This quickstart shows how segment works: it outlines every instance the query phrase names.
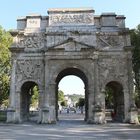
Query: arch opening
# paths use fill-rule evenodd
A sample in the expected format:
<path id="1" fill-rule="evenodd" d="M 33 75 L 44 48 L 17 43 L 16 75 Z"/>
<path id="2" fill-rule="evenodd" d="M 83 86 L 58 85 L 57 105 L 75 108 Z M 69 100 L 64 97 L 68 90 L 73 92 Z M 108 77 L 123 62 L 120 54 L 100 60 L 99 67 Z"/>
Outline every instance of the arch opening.
<path id="1" fill-rule="evenodd" d="M 107 121 L 111 120 L 112 122 L 116 121 L 114 122 L 123 122 L 124 118 L 124 99 L 123 86 L 119 83 L 115 81 L 112 81 L 108 83 L 105 88 L 105 99 L 106 115 L 106 120 L 109 120 Z"/>
<path id="2" fill-rule="evenodd" d="M 74 112 L 75 114 L 75 116 L 80 116 L 80 119 L 86 120 L 88 115 L 88 97 L 87 88 L 88 84 L 86 76 L 82 71 L 76 68 L 68 68 L 66 69 L 65 69 L 59 73 L 56 79 L 56 116 L 57 120 L 61 120 L 62 118 L 59 117 L 60 113 L 62 113 L 60 110 L 59 106 L 60 104 L 58 101 L 59 85 L 63 80 L 64 79 L 70 77 L 74 77 L 81 81 L 83 85 L 83 87 L 81 86 L 80 88 L 84 88 L 82 89 L 83 91 L 83 95 L 79 96 L 77 97 L 79 97 L 77 101 L 77 102 L 81 100 L 84 100 L 81 102 L 84 102 L 84 105 L 80 104 L 82 106 L 77 106 L 79 105 L 75 103 L 74 105 L 73 102 L 70 106 L 70 104 L 66 104 L 66 107 L 62 108 L 65 110 L 62 112 L 66 115 L 67 113 L 67 118 L 71 110 L 73 114 Z M 75 81 L 71 80 L 73 81 L 68 81 L 72 84 L 74 83 L 76 85 Z M 67 97 L 66 95 L 66 100 L 71 100 L 68 95 Z M 69 89 L 72 85 L 69 86 L 67 84 L 67 86 Z M 76 95 L 78 93 L 74 93 L 76 97 Z M 70 116 L 70 120 L 72 119 Z"/>
<path id="3" fill-rule="evenodd" d="M 29 81 L 31 82 L 26 82 L 22 85 L 21 89 L 20 100 L 21 98 L 20 110 L 21 120 L 24 121 L 37 121 L 38 119 L 38 115 L 39 115 L 38 111 L 38 107 L 39 101 L 38 102 L 39 96 L 39 92 L 38 85 L 34 82 L 33 82 Z"/>

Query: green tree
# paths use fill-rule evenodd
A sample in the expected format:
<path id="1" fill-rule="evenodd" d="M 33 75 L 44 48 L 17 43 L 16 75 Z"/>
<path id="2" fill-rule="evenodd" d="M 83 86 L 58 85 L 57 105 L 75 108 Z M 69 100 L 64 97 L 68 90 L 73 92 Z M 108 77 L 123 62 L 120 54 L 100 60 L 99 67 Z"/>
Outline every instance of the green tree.
<path id="1" fill-rule="evenodd" d="M 64 92 L 60 90 L 58 92 L 58 101 L 62 102 L 63 100 L 64 102 Z"/>
<path id="2" fill-rule="evenodd" d="M 61 106 L 67 106 L 67 102 L 65 100 L 61 102 Z"/>
<path id="3" fill-rule="evenodd" d="M 38 87 L 36 85 L 32 90 L 31 101 L 31 105 L 32 107 L 36 107 L 37 109 L 38 105 L 39 94 Z"/>
<path id="4" fill-rule="evenodd" d="M 0 105 L 2 104 L 4 100 L 8 99 L 9 93 L 9 89 L 10 73 L 11 66 L 10 63 L 10 53 L 9 48 L 12 43 L 12 38 L 9 32 L 5 31 L 0 25 Z"/>
<path id="5" fill-rule="evenodd" d="M 83 107 L 85 104 L 85 99 L 83 98 L 79 98 L 78 105 L 78 106 Z"/>
<path id="6" fill-rule="evenodd" d="M 83 114 L 83 107 L 85 104 L 85 98 L 79 98 L 78 105 L 79 106 L 81 110 L 81 114 Z"/>
<path id="7" fill-rule="evenodd" d="M 130 31 L 131 39 L 131 44 L 134 46 L 132 58 L 133 66 L 134 77 L 135 91 L 135 97 L 136 103 L 138 106 L 139 108 L 140 106 L 140 102 L 139 104 L 140 100 L 140 24 L 139 24 L 136 29 L 134 29 Z"/>
<path id="8" fill-rule="evenodd" d="M 113 92 L 112 88 L 108 87 L 106 87 L 105 94 L 105 100 L 106 108 L 110 109 L 110 108 L 114 107 L 114 101 Z"/>

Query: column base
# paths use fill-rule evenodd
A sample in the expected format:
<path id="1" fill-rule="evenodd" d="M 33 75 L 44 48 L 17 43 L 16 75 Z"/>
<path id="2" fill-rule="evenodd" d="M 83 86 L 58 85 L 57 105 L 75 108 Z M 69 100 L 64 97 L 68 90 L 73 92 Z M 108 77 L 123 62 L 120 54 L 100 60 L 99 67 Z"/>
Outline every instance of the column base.
<path id="1" fill-rule="evenodd" d="M 16 110 L 12 108 L 8 108 L 7 111 L 7 121 L 5 122 L 10 123 L 21 123 L 21 120 L 19 116 L 16 112 Z"/>
<path id="2" fill-rule="evenodd" d="M 55 108 L 52 106 L 50 107 L 44 107 L 40 110 L 39 114 L 39 118 L 38 123 L 45 124 L 55 124 L 56 122 Z"/>
<path id="3" fill-rule="evenodd" d="M 88 121 L 88 123 L 99 124 L 105 124 L 106 122 L 105 115 L 105 111 L 103 109 L 102 110 L 100 106 L 96 106 L 95 108 L 94 106 L 93 113 L 93 119 L 88 119 L 87 123 Z"/>
<path id="4" fill-rule="evenodd" d="M 130 122 L 128 123 L 135 124 L 139 124 L 138 115 L 138 111 L 136 107 L 131 107 L 129 114 L 130 116 Z"/>
<path id="5" fill-rule="evenodd" d="M 104 108 L 103 110 L 100 106 L 96 106 L 95 108 L 94 106 L 93 113 L 93 123 L 96 124 L 105 124 L 106 122 L 105 117 L 105 113 Z"/>

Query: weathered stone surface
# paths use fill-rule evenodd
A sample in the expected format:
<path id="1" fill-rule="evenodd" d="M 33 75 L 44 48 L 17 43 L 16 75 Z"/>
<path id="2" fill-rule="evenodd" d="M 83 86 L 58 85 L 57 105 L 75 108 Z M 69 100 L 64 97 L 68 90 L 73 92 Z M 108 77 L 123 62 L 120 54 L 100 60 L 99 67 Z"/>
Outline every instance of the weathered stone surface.
<path id="1" fill-rule="evenodd" d="M 55 25 L 60 26 L 62 25 L 66 26 L 65 25 L 85 24 L 89 25 L 87 24 L 94 24 L 94 20 L 93 16 L 94 10 L 90 9 L 86 9 L 87 8 L 83 9 L 49 9 L 48 14 L 49 12 L 49 25 L 52 26 L 54 25 L 57 26 Z"/>
<path id="2" fill-rule="evenodd" d="M 130 108 L 134 105 L 133 94 L 132 66 L 131 59 L 131 50 L 130 37 L 128 33 L 128 29 L 125 26 L 124 16 L 118 16 L 114 13 L 105 13 L 100 16 L 94 16 L 94 9 L 50 9 L 47 16 L 33 15 L 29 15 L 23 18 L 18 19 L 18 25 L 17 30 L 13 31 L 12 34 L 14 38 L 14 42 L 11 47 L 13 64 L 11 80 L 10 101 L 10 107 L 13 111 L 9 110 L 7 122 L 18 122 L 22 121 L 23 115 L 28 113 L 29 106 L 28 90 L 37 84 L 39 88 L 39 123 L 54 123 L 57 119 L 57 102 L 56 89 L 58 89 L 58 83 L 64 76 L 71 75 L 75 75 L 79 77 L 84 81 L 85 87 L 86 109 L 85 120 L 90 123 L 98 123 L 96 124 L 106 123 L 105 108 L 105 90 L 106 86 L 110 86 L 114 91 L 116 100 L 119 104 L 116 103 L 116 108 L 117 113 L 116 118 L 124 122 L 138 122 L 137 117 L 137 113 Z M 27 108 L 26 110 L 22 107 L 24 102 Z M 132 117 L 134 113 L 136 117 Z"/>

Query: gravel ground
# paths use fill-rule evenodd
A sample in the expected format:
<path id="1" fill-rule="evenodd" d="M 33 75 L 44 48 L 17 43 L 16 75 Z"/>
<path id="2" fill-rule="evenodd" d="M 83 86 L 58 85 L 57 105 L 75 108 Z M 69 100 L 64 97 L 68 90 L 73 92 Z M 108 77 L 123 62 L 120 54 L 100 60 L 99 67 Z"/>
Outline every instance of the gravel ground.
<path id="1" fill-rule="evenodd" d="M 31 122 L 26 123 L 22 124 L 0 124 L 0 140 L 103 140 L 101 139 L 108 140 L 140 140 L 140 126 L 130 125 L 131 124 L 112 123 L 108 123 L 103 125 L 99 125 L 87 124 L 83 121 L 83 116 L 79 114 L 69 113 L 71 114 L 63 114 L 59 115 L 59 122 L 56 124 L 49 125 L 45 124 L 38 124 Z"/>

